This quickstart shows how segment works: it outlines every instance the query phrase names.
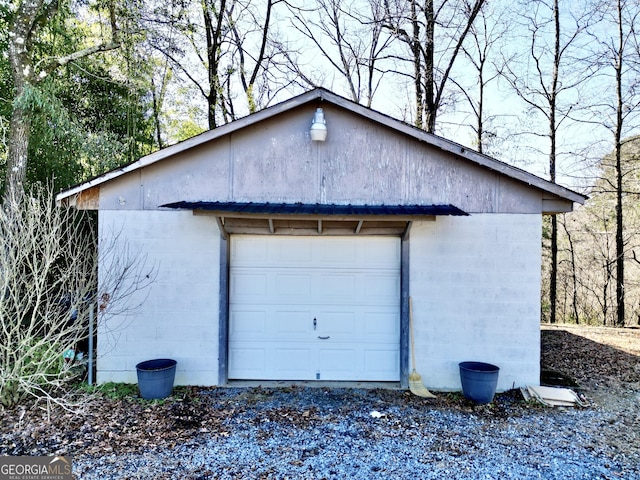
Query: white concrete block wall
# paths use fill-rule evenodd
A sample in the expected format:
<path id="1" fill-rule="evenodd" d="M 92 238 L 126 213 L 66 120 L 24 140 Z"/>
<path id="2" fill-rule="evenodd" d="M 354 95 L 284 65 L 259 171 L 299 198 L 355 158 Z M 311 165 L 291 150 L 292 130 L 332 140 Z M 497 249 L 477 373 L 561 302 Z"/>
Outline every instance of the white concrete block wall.
<path id="1" fill-rule="evenodd" d="M 540 358 L 540 324 L 541 241 L 542 215 L 488 214 L 475 214 L 468 217 L 438 217 L 435 222 L 413 223 L 410 239 L 410 294 L 413 299 L 417 370 L 428 388 L 446 390 L 461 390 L 458 363 L 462 361 L 480 361 L 494 364 L 500 367 L 498 390 L 503 391 L 515 387 L 539 384 Z"/>
<path id="2" fill-rule="evenodd" d="M 123 313 L 113 316 L 104 316 L 99 320 L 97 354 L 97 382 L 102 383 L 111 381 L 137 383 L 136 364 L 142 361 L 157 358 L 172 358 L 178 361 L 175 385 L 214 385 L 218 383 L 218 336 L 219 324 L 220 236 L 214 217 L 194 216 L 191 211 L 119 211 L 101 210 L 99 214 L 99 232 L 102 248 L 101 254 L 105 253 L 105 245 L 110 245 L 115 237 L 120 248 L 126 244 L 129 253 L 145 259 L 146 267 L 155 267 L 155 280 L 148 289 L 136 292 L 129 300 L 130 307 L 144 302 L 144 307 L 133 310 L 125 308 Z M 106 256 L 118 251 L 110 248 Z M 100 273 L 104 276 L 106 269 L 104 265 Z"/>

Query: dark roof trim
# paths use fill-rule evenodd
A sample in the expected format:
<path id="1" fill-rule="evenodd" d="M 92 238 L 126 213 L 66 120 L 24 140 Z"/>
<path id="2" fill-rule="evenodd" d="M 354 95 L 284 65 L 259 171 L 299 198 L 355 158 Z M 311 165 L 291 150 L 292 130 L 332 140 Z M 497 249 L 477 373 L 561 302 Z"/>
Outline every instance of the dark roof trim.
<path id="1" fill-rule="evenodd" d="M 160 206 L 174 209 L 201 210 L 225 216 L 225 214 L 253 216 L 292 216 L 321 216 L 362 218 L 367 217 L 415 217 L 441 215 L 467 216 L 467 213 L 452 205 L 350 205 L 293 203 L 215 202 L 199 201 L 195 202 L 181 201 Z"/>

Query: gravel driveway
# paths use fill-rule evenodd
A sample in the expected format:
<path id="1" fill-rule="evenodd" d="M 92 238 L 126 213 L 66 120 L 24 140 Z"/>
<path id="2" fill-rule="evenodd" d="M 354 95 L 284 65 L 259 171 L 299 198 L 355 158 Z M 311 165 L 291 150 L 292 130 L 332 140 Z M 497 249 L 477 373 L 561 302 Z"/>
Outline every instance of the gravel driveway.
<path id="1" fill-rule="evenodd" d="M 187 437 L 166 441 L 149 439 L 143 451 L 107 452 L 74 456 L 74 471 L 80 479 L 126 478 L 155 479 L 256 479 L 261 478 L 326 479 L 589 479 L 640 478 L 639 411 L 637 407 L 624 411 L 597 406 L 585 409 L 551 409 L 525 403 L 517 390 L 499 395 L 491 405 L 477 406 L 455 394 L 438 394 L 438 400 L 429 401 L 415 397 L 404 391 L 294 387 L 278 389 L 250 388 L 222 388 L 200 391 L 194 400 L 189 396 L 164 412 L 174 419 L 168 429 L 191 429 Z M 640 403 L 636 392 L 624 402 L 627 406 Z"/>
<path id="2" fill-rule="evenodd" d="M 73 455 L 74 474 L 81 479 L 377 479 L 640 479 L 640 330 L 562 326 L 542 326 L 542 367 L 564 374 L 577 381 L 592 406 L 585 409 L 552 409 L 525 403 L 518 390 L 501 394 L 489 405 L 477 406 L 457 394 L 438 393 L 436 400 L 424 400 L 404 391 L 384 390 L 303 388 L 175 388 L 173 397 L 163 401 L 142 401 L 134 385 L 131 395 L 109 395 L 108 391 L 87 402 L 85 412 L 47 411 L 37 404 L 26 404 L 11 410 L 0 410 L 0 455 Z"/>

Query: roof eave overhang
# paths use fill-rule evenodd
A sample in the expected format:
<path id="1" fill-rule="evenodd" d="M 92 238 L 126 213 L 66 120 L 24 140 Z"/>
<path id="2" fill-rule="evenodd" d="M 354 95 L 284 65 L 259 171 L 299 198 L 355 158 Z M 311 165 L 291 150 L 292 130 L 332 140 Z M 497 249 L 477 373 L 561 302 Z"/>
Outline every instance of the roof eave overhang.
<path id="1" fill-rule="evenodd" d="M 248 203 L 232 202 L 192 202 L 182 201 L 161 206 L 170 209 L 192 210 L 195 215 L 208 215 L 215 218 L 223 239 L 232 234 L 331 235 L 392 235 L 408 237 L 413 221 L 433 221 L 440 215 L 467 216 L 467 213 L 452 205 L 398 205 L 394 206 L 380 205 L 355 205 L 295 204 Z"/>
<path id="2" fill-rule="evenodd" d="M 542 198 L 542 213 L 545 215 L 552 215 L 566 213 L 573 211 L 574 202 L 563 199 L 561 198 L 556 197 L 552 198 Z"/>

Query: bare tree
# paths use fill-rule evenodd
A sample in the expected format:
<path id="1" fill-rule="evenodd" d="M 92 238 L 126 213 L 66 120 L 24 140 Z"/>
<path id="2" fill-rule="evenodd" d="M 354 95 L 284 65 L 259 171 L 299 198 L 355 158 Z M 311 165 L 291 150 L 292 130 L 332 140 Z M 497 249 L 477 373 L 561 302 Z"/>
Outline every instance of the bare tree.
<path id="1" fill-rule="evenodd" d="M 208 103 L 208 114 L 209 128 L 213 130 L 217 125 L 216 112 L 218 108 L 222 108 L 225 121 L 228 117 L 228 113 L 225 109 L 225 105 L 221 98 L 223 94 L 221 75 L 223 29 L 225 25 L 225 15 L 227 8 L 227 0 L 205 0 L 201 2 L 204 28 L 206 41 L 206 55 L 202 63 L 207 67 L 208 89 L 205 95 Z"/>
<path id="2" fill-rule="evenodd" d="M 589 210 L 587 220 L 590 223 L 582 225 L 582 233 L 586 235 L 589 247 L 584 258 L 586 262 L 586 267 L 579 279 L 580 284 L 586 289 L 586 293 L 584 305 L 594 304 L 598 306 L 598 310 L 592 309 L 598 318 L 602 319 L 603 324 L 609 324 L 608 320 L 614 307 L 615 301 L 615 296 L 612 290 L 614 283 L 614 268 L 613 253 L 616 247 L 612 241 L 611 211 L 607 204 L 602 205 L 594 205 Z"/>
<path id="3" fill-rule="evenodd" d="M 572 232 L 568 225 L 567 219 L 565 214 L 563 214 L 560 223 L 563 227 L 563 231 L 567 240 L 567 247 L 566 251 L 569 256 L 568 264 L 570 269 L 569 274 L 565 276 L 570 284 L 570 286 L 565 286 L 565 291 L 570 291 L 569 295 L 565 295 L 565 299 L 570 298 L 571 314 L 577 324 L 580 324 L 580 313 L 578 301 L 578 278 L 577 251 L 576 242 Z"/>
<path id="4" fill-rule="evenodd" d="M 547 124 L 547 134 L 534 133 L 534 135 L 547 137 L 549 144 L 548 156 L 550 181 L 556 182 L 557 170 L 557 160 L 560 152 L 559 141 L 560 130 L 563 123 L 571 120 L 571 112 L 579 106 L 580 99 L 578 88 L 593 76 L 595 68 L 592 63 L 585 63 L 578 52 L 584 47 L 585 32 L 593 20 L 593 10 L 573 12 L 567 8 L 566 15 L 561 9 L 560 0 L 547 3 L 543 0 L 528 2 L 524 7 L 527 13 L 521 14 L 528 30 L 527 39 L 529 46 L 528 52 L 521 55 L 520 61 L 505 61 L 502 72 L 514 91 L 532 111 L 542 116 Z M 549 294 L 550 308 L 550 323 L 556 323 L 558 260 L 558 229 L 557 220 L 554 215 L 551 220 L 550 263 L 551 261 Z"/>
<path id="5" fill-rule="evenodd" d="M 603 25 L 606 30 L 606 35 L 600 30 L 594 33 L 600 42 L 601 54 L 599 65 L 603 74 L 606 69 L 615 93 L 611 103 L 604 102 L 598 105 L 604 117 L 603 123 L 613 136 L 614 150 L 613 158 L 615 177 L 616 251 L 615 259 L 616 271 L 616 325 L 624 327 L 626 320 L 625 261 L 626 257 L 624 209 L 625 197 L 625 176 L 629 173 L 625 169 L 623 158 L 624 139 L 629 131 L 637 126 L 639 114 L 640 96 L 637 88 L 640 71 L 640 49 L 636 30 L 640 16 L 640 6 L 637 2 L 625 0 L 617 0 L 612 3 L 607 2 L 599 6 L 604 15 Z M 609 36 L 609 27 L 614 33 Z"/>
<path id="6" fill-rule="evenodd" d="M 639 284 L 638 264 L 635 260 L 640 243 L 638 235 L 640 228 L 640 212 L 637 207 L 640 194 L 640 170 L 637 166 L 640 159 L 640 143 L 639 136 L 622 139 L 617 147 L 601 161 L 601 175 L 592 191 L 592 201 L 608 202 L 608 223 L 615 225 L 609 233 L 610 237 L 609 242 L 616 247 L 609 252 L 609 260 L 612 270 L 612 281 L 615 286 L 615 294 L 611 303 L 615 305 L 615 317 L 611 324 L 615 326 L 625 326 L 633 317 L 640 318 L 636 309 L 628 310 L 628 306 L 637 303 L 639 292 L 633 287 Z M 625 304 L 622 310 L 624 314 L 624 321 L 620 318 L 621 312 L 620 303 L 621 298 Z M 623 271 L 620 271 L 620 257 L 624 258 Z M 619 225 L 621 216 L 625 217 L 623 225 Z M 624 275 L 622 286 L 620 284 L 620 275 Z"/>
<path id="7" fill-rule="evenodd" d="M 489 10 L 488 4 L 484 4 L 479 13 L 478 18 L 469 33 L 470 37 L 467 45 L 463 44 L 462 48 L 465 56 L 475 71 L 476 77 L 475 95 L 471 93 L 470 89 L 456 80 L 452 79 L 466 98 L 472 110 L 474 121 L 472 127 L 475 137 L 475 143 L 479 152 L 484 154 L 487 137 L 492 136 L 492 132 L 488 132 L 487 123 L 493 118 L 488 115 L 485 100 L 488 85 L 499 76 L 499 71 L 493 67 L 491 56 L 492 51 L 505 34 L 507 30 L 507 25 L 504 21 L 502 11 Z"/>
<path id="8" fill-rule="evenodd" d="M 157 70 L 159 79 L 157 81 L 153 72 L 151 75 L 151 87 L 153 115 L 153 119 L 156 141 L 158 148 L 162 149 L 164 145 L 162 123 L 163 107 L 164 101 L 166 97 L 168 85 L 173 75 L 172 70 L 165 58 Z"/>
<path id="9" fill-rule="evenodd" d="M 0 318 L 0 404 L 10 407 L 29 397 L 70 408 L 74 406 L 73 390 L 68 388 L 69 382 L 76 381 L 79 373 L 77 353 L 81 344 L 87 340 L 89 305 L 97 304 L 96 317 L 104 321 L 123 310 L 132 311 L 140 304 L 130 301 L 135 293 L 146 289 L 155 278 L 155 268 L 147 266 L 145 257 L 121 250 L 116 262 L 105 262 L 100 273 L 101 281 L 98 287 L 98 264 L 97 239 L 89 216 L 71 209 L 56 208 L 51 192 L 37 189 L 34 195 L 16 192 L 11 202 L 5 202 L 0 212 Z M 116 240 L 104 238 L 106 248 Z"/>
<path id="10" fill-rule="evenodd" d="M 30 89 L 36 85 L 58 68 L 81 58 L 119 48 L 120 44 L 119 31 L 116 21 L 116 9 L 115 0 L 107 1 L 110 33 L 108 40 L 63 56 L 51 56 L 39 59 L 37 45 L 45 26 L 55 21 L 61 4 L 58 0 L 14 0 L 12 18 L 9 28 L 9 45 L 8 52 L 14 89 L 13 109 L 11 115 L 8 145 L 7 170 L 5 181 L 5 202 L 12 202 L 12 197 L 21 198 L 19 193 L 23 188 L 27 167 L 31 120 L 29 110 L 29 99 Z"/>
<path id="11" fill-rule="evenodd" d="M 571 213 L 559 218 L 563 227 L 559 240 L 558 317 L 567 321 L 617 326 L 616 289 L 616 249 L 617 223 L 616 212 L 617 192 L 616 188 L 617 178 L 615 152 L 613 151 L 600 161 L 600 175 L 591 190 L 588 202 Z M 640 211 L 637 207 L 640 193 L 640 170 L 636 168 L 640 157 L 640 137 L 630 137 L 623 142 L 621 165 L 624 175 L 623 207 L 625 212 L 625 228 L 623 242 L 626 255 L 625 276 L 626 324 L 634 323 L 633 319 L 640 320 L 640 263 L 636 260 L 640 251 Z M 561 316 L 564 310 L 566 317 Z"/>
<path id="12" fill-rule="evenodd" d="M 316 6 L 312 8 L 298 6 L 288 3 L 291 14 L 290 21 L 294 28 L 319 52 L 321 56 L 339 75 L 345 81 L 349 95 L 353 101 L 371 107 L 377 89 L 392 67 L 391 59 L 395 57 L 391 51 L 393 38 L 385 30 L 383 24 L 385 12 L 380 3 L 376 1 L 364 2 L 353 2 L 349 0 L 318 0 Z M 304 75 L 314 87 L 324 79 L 312 80 L 310 75 Z"/>
<path id="13" fill-rule="evenodd" d="M 258 105 L 256 94 L 258 75 L 266 69 L 264 63 L 267 59 L 267 49 L 273 4 L 273 0 L 267 0 L 263 18 L 258 18 L 251 9 L 249 4 L 234 3 L 227 13 L 232 34 L 232 40 L 236 51 L 239 77 L 247 102 L 250 114 L 257 111 Z M 239 23 L 236 19 L 249 17 L 253 18 L 251 24 L 259 30 L 258 50 L 253 56 L 247 48 L 247 34 L 241 34 L 238 27 Z M 252 64 L 249 64 L 247 56 L 251 56 Z M 238 12 L 234 10 L 241 8 Z"/>
<path id="14" fill-rule="evenodd" d="M 564 295 L 558 294 L 558 311 L 569 311 L 568 315 L 558 318 L 579 323 L 603 325 L 615 325 L 615 218 L 613 206 L 615 197 L 610 194 L 601 194 L 597 193 L 590 198 L 588 203 L 563 218 L 562 226 L 564 235 L 560 236 L 559 250 L 563 260 L 559 264 L 559 292 L 563 291 Z"/>
<path id="15" fill-rule="evenodd" d="M 394 35 L 408 46 L 415 79 L 415 98 L 416 112 L 415 125 L 432 133 L 435 132 L 437 115 L 444 102 L 446 89 L 453 66 L 474 23 L 484 3 L 484 0 L 462 0 L 452 1 L 444 0 L 437 6 L 433 0 L 427 0 L 421 3 L 416 0 L 411 0 L 408 5 L 397 0 L 395 2 L 385 1 L 386 11 L 386 26 Z"/>
<path id="16" fill-rule="evenodd" d="M 272 88 L 267 82 L 278 83 L 277 79 L 270 68 L 280 54 L 271 35 L 274 6 L 279 2 L 270 0 L 263 6 L 249 0 L 205 0 L 197 4 L 175 1 L 160 9 L 149 8 L 144 17 L 148 45 L 168 61 L 178 82 L 187 80 L 206 102 L 208 127 L 211 129 L 238 118 L 244 114 L 254 112 L 269 101 L 268 94 Z"/>

